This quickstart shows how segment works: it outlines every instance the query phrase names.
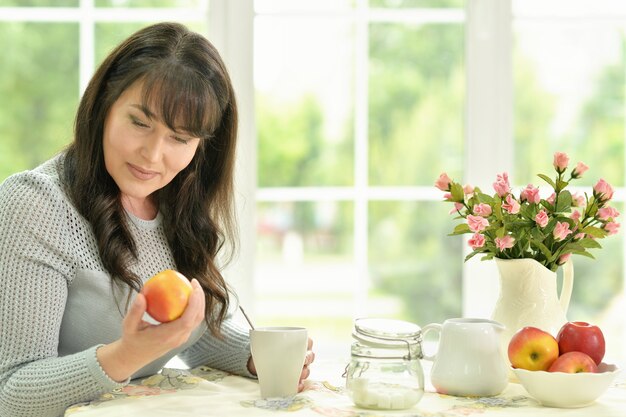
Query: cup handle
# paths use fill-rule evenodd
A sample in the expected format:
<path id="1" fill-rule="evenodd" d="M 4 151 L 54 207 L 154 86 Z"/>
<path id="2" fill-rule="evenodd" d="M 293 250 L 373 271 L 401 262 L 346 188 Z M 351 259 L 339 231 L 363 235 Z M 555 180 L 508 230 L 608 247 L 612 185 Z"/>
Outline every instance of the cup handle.
<path id="1" fill-rule="evenodd" d="M 424 343 L 426 334 L 430 331 L 435 331 L 440 334 L 439 335 L 439 339 L 441 335 L 442 325 L 437 323 L 432 323 L 427 325 L 422 328 L 422 343 L 423 341 Z M 434 354 L 430 355 L 427 355 L 422 349 L 423 358 L 424 360 L 433 361 L 435 360 L 437 354 L 436 350 Z"/>
<path id="2" fill-rule="evenodd" d="M 564 314 L 567 314 L 568 309 L 573 287 L 574 274 L 574 270 L 573 263 L 570 257 L 563 266 L 563 279 L 561 292 L 559 300 L 562 309 Z"/>

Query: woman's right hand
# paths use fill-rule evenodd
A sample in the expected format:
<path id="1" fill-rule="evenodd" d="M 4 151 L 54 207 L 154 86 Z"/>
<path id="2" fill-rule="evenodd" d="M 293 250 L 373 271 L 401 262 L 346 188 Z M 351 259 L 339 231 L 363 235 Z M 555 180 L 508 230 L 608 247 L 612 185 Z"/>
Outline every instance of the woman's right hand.
<path id="1" fill-rule="evenodd" d="M 145 322 L 143 318 L 146 308 L 146 300 L 142 293 L 137 295 L 122 323 L 122 337 L 113 343 L 100 347 L 97 351 L 97 357 L 100 365 L 110 378 L 120 382 L 124 381 L 144 366 L 183 344 L 188 340 L 191 334 L 204 319 L 205 309 L 205 300 L 203 292 L 197 280 L 193 279 L 191 283 L 193 290 L 190 296 L 188 304 L 182 316 L 173 321 L 156 325 Z"/>

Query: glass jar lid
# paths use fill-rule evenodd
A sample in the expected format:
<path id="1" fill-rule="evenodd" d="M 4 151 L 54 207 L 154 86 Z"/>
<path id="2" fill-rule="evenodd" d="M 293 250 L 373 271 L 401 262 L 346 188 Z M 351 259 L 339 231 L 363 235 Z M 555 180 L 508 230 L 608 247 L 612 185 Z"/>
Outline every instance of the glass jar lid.
<path id="1" fill-rule="evenodd" d="M 353 338 L 364 344 L 375 347 L 394 348 L 401 348 L 405 349 L 415 344 L 421 345 L 422 337 L 421 328 L 416 324 L 400 320 L 380 318 L 358 318 L 354 322 Z"/>

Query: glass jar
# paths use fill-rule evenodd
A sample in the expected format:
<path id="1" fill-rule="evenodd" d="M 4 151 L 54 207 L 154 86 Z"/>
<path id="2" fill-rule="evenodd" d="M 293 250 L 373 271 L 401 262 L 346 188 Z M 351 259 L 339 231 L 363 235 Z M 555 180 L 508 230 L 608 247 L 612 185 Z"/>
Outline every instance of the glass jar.
<path id="1" fill-rule="evenodd" d="M 366 318 L 355 320 L 353 334 L 355 341 L 351 347 L 351 360 L 346 369 L 346 389 L 355 405 L 363 408 L 381 410 L 398 410 L 413 407 L 422 398 L 424 391 L 424 375 L 420 360 L 422 356 L 421 344 L 422 340 L 421 329 L 418 325 L 398 320 Z"/>

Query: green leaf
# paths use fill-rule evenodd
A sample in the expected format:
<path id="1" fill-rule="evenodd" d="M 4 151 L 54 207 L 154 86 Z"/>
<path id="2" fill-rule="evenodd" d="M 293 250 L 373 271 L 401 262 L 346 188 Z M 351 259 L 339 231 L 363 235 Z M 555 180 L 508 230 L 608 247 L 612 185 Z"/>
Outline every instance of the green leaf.
<path id="1" fill-rule="evenodd" d="M 595 257 L 590 253 L 586 251 L 582 252 L 578 252 L 572 252 L 572 254 L 585 256 L 586 257 L 593 259 L 595 259 Z"/>
<path id="2" fill-rule="evenodd" d="M 582 252 L 586 251 L 585 247 L 578 242 L 570 242 L 562 247 L 560 251 L 562 253 L 578 252 Z"/>
<path id="3" fill-rule="evenodd" d="M 572 197 L 570 192 L 566 190 L 565 190 L 560 193 L 559 194 L 557 202 L 556 211 L 559 212 L 569 212 L 572 204 Z"/>
<path id="4" fill-rule="evenodd" d="M 589 238 L 585 238 L 577 242 L 578 243 L 583 247 L 586 248 L 602 248 L 602 246 L 597 241 L 597 240 Z"/>
<path id="5" fill-rule="evenodd" d="M 467 223 L 462 223 L 457 225 L 456 225 L 451 235 L 456 235 L 468 233 L 472 233 Z"/>
<path id="6" fill-rule="evenodd" d="M 563 190 L 567 187 L 569 183 L 567 181 L 559 180 L 558 179 L 557 186 L 559 190 Z"/>
<path id="7" fill-rule="evenodd" d="M 496 237 L 501 238 L 506 234 L 506 231 L 504 227 L 500 227 L 496 232 Z"/>
<path id="8" fill-rule="evenodd" d="M 482 260 L 480 261 L 490 260 L 494 258 L 496 256 L 492 253 L 488 253 L 480 259 Z"/>
<path id="9" fill-rule="evenodd" d="M 537 174 L 538 176 L 539 177 L 545 181 L 552 186 L 553 189 L 556 189 L 556 185 L 552 179 L 547 176 L 543 174 Z"/>
<path id="10" fill-rule="evenodd" d="M 496 218 L 501 221 L 503 219 L 501 205 L 501 201 L 498 197 L 498 199 L 495 199 L 495 201 L 493 205 L 493 209 L 492 211 Z"/>
<path id="11" fill-rule="evenodd" d="M 464 194 L 463 187 L 458 183 L 453 183 L 452 182 L 450 191 L 452 198 L 452 200 L 456 202 L 463 202 L 464 200 Z"/>
<path id="12" fill-rule="evenodd" d="M 605 230 L 594 226 L 588 226 L 582 229 L 583 233 L 587 234 L 596 238 L 603 238 L 607 236 L 609 234 Z"/>
<path id="13" fill-rule="evenodd" d="M 535 213 L 536 215 L 534 208 L 530 205 L 523 204 L 521 207 L 520 212 L 521 216 L 527 219 L 532 220 L 534 221 Z"/>
<path id="14" fill-rule="evenodd" d="M 591 197 L 589 201 L 588 205 L 585 211 L 585 215 L 588 217 L 595 217 L 598 211 L 598 201 L 593 197 Z"/>
<path id="15" fill-rule="evenodd" d="M 494 202 L 494 198 L 491 196 L 487 194 L 481 193 L 477 193 L 476 195 L 481 203 L 486 203 L 492 205 Z"/>
<path id="16" fill-rule="evenodd" d="M 466 262 L 473 257 L 479 253 L 481 253 L 481 250 L 479 249 L 473 251 L 465 257 L 464 261 Z"/>
<path id="17" fill-rule="evenodd" d="M 548 247 L 538 240 L 532 239 L 531 241 L 532 245 L 536 246 L 548 260 L 552 258 L 552 253 L 548 248 Z"/>
<path id="18" fill-rule="evenodd" d="M 555 209 L 554 205 L 551 204 L 545 200 L 541 200 L 540 203 L 543 206 L 551 213 L 555 211 Z"/>

